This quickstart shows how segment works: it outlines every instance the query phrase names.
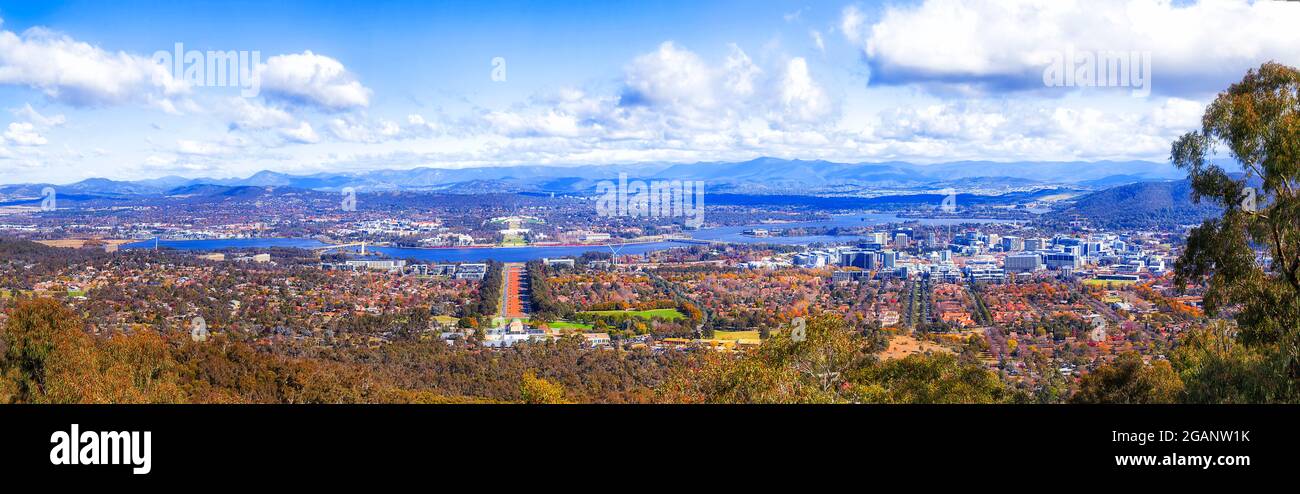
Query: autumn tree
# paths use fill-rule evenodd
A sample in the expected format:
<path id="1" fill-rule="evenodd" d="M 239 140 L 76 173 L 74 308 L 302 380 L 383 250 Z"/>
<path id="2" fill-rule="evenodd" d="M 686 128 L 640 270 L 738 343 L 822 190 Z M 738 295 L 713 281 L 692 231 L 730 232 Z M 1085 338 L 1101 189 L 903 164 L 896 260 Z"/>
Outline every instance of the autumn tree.
<path id="1" fill-rule="evenodd" d="M 1190 403 L 1264 403 L 1287 402 L 1288 396 L 1289 380 L 1275 378 L 1285 372 L 1281 360 L 1251 349 L 1236 337 L 1236 327 L 1226 320 L 1215 321 L 1207 327 L 1193 330 L 1184 335 L 1169 358 L 1185 384 L 1182 401 Z"/>
<path id="2" fill-rule="evenodd" d="M 19 302 L 13 309 L 0 337 L 4 340 L 5 353 L 0 365 L 4 378 L 4 389 L 0 391 L 7 402 L 31 403 L 49 401 L 52 394 L 65 394 L 67 383 L 57 378 L 58 370 L 67 366 L 67 360 L 84 358 L 84 354 L 91 345 L 89 338 L 82 333 L 79 319 L 65 307 L 52 299 L 36 299 Z"/>
<path id="3" fill-rule="evenodd" d="M 533 404 L 562 404 L 567 403 L 564 397 L 564 390 L 562 386 L 537 376 L 534 370 L 528 370 L 522 375 L 520 386 L 521 399 L 524 403 Z"/>
<path id="4" fill-rule="evenodd" d="M 1183 384 L 1168 361 L 1157 361 L 1147 365 L 1137 352 L 1127 352 L 1117 357 L 1115 361 L 1104 365 L 1082 377 L 1079 388 L 1069 401 L 1076 403 L 1147 404 L 1157 403 L 1176 403 L 1183 389 Z"/>
<path id="5" fill-rule="evenodd" d="M 858 402 L 871 403 L 941 404 L 984 404 L 1005 402 L 1012 399 L 1013 395 L 994 373 L 988 371 L 976 362 L 961 362 L 957 356 L 946 353 L 937 353 L 929 355 L 915 354 L 902 358 L 879 363 L 862 369 L 852 380 L 851 396 Z"/>
<path id="6" fill-rule="evenodd" d="M 1009 401 L 1009 393 L 997 377 L 977 363 L 962 363 L 953 355 L 918 355 L 897 361 L 881 362 L 874 353 L 880 348 L 868 337 L 848 326 L 839 315 L 824 313 L 808 318 L 804 331 L 795 337 L 789 328 L 776 332 L 754 353 L 738 355 L 707 352 L 678 371 L 660 390 L 660 402 L 717 403 L 985 403 Z"/>
<path id="7" fill-rule="evenodd" d="M 178 385 L 174 362 L 170 358 L 168 347 L 155 333 L 144 331 L 130 335 L 117 335 L 101 342 L 83 332 L 81 318 L 56 300 L 44 298 L 21 302 L 14 308 L 1 336 L 6 350 L 0 364 L 3 382 L 0 386 L 0 401 L 25 403 L 172 403 L 186 401 Z"/>
<path id="8" fill-rule="evenodd" d="M 1189 282 L 1208 280 L 1204 303 L 1207 315 L 1232 314 L 1240 328 L 1238 339 L 1253 349 L 1279 361 L 1281 372 L 1272 378 L 1285 381 L 1286 393 L 1294 396 L 1295 383 L 1300 376 L 1300 194 L 1300 94 L 1300 69 L 1270 62 L 1249 71 L 1243 79 L 1219 94 L 1204 112 L 1201 130 L 1183 135 L 1172 146 L 1171 161 L 1188 172 L 1194 201 L 1209 201 L 1224 208 L 1221 217 L 1208 219 L 1190 232 L 1185 250 L 1176 263 L 1177 281 L 1180 287 Z M 1212 160 L 1223 150 L 1240 166 L 1244 173 L 1230 173 Z M 1257 258 L 1257 249 L 1266 253 L 1272 262 L 1261 263 Z"/>

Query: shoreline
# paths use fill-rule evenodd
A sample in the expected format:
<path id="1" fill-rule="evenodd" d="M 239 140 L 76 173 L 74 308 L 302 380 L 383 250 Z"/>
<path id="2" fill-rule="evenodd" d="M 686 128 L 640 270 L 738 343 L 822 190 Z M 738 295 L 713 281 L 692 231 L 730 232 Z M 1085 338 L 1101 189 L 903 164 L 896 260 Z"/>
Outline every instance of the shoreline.
<path id="1" fill-rule="evenodd" d="M 367 249 L 381 248 L 392 249 L 438 251 L 436 250 L 501 249 L 586 248 L 609 247 L 621 247 L 639 245 L 646 245 L 665 242 L 677 242 L 685 239 L 663 239 L 659 240 L 648 240 L 611 244 L 557 244 L 512 246 L 492 245 L 446 246 L 429 247 L 399 246 L 366 243 Z M 173 239 L 158 238 L 158 242 L 214 242 L 270 240 L 289 241 L 315 241 L 321 243 L 323 247 L 343 246 L 355 244 L 350 242 L 325 242 L 309 237 L 231 237 L 229 238 Z M 131 239 L 123 240 L 103 241 L 126 245 L 152 243 L 154 239 Z M 47 240 L 42 242 L 85 242 L 78 239 L 67 239 L 65 240 Z"/>
<path id="2" fill-rule="evenodd" d="M 453 246 L 419 247 L 392 246 L 390 245 L 375 245 L 374 247 L 405 249 L 428 250 L 448 250 L 471 249 L 508 249 L 531 248 L 571 248 L 594 247 L 609 246 L 620 247 L 624 246 L 652 244 L 662 242 L 669 242 L 677 240 L 662 239 L 662 240 L 635 241 L 626 243 L 610 244 L 554 244 L 536 245 L 536 244 L 517 246 L 487 245 Z M 345 243 L 341 244 L 327 244 L 330 245 L 349 245 Z M 373 247 L 367 244 L 368 249 Z"/>

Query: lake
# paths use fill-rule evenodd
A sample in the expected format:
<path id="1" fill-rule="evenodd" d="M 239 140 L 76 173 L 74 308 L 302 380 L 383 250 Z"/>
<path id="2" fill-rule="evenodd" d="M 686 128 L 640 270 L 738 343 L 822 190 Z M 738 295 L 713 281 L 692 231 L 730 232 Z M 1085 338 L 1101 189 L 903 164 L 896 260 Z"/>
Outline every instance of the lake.
<path id="1" fill-rule="evenodd" d="M 522 262 L 544 258 L 578 257 L 587 252 L 608 252 L 620 255 L 637 254 L 673 248 L 690 247 L 688 243 L 665 241 L 614 246 L 499 247 L 471 248 L 411 248 L 367 246 L 368 251 L 378 252 L 395 259 L 411 259 L 433 262 L 477 262 L 490 259 L 502 262 Z M 843 227 L 868 226 L 909 221 L 930 225 L 953 225 L 967 223 L 1005 223 L 1011 221 L 980 219 L 908 219 L 885 213 L 834 216 L 829 220 L 707 228 L 691 232 L 694 239 L 741 243 L 763 243 L 789 245 L 805 245 L 815 243 L 839 243 L 856 241 L 861 237 L 849 235 L 832 236 L 826 235 L 791 237 L 755 237 L 743 235 L 742 231 L 755 228 L 780 229 L 800 227 Z M 190 251 L 210 251 L 226 249 L 246 249 L 280 247 L 310 249 L 324 247 L 330 245 L 313 239 L 277 238 L 254 238 L 248 239 L 174 240 L 159 240 L 159 247 Z M 149 240 L 124 245 L 128 249 L 152 248 L 155 242 Z"/>

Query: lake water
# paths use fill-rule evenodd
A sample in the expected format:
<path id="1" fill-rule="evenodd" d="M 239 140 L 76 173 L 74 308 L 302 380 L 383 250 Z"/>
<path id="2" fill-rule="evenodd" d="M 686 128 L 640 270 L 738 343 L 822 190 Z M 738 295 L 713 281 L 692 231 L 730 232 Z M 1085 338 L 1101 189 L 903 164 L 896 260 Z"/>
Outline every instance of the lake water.
<path id="1" fill-rule="evenodd" d="M 576 257 L 588 252 L 606 252 L 626 255 L 691 246 L 681 242 L 654 242 L 616 246 L 501 247 L 487 248 L 443 248 L 435 249 L 368 246 L 367 251 L 378 252 L 395 259 L 412 259 L 431 262 L 477 262 L 490 259 L 502 262 L 522 262 L 544 258 Z M 930 225 L 953 225 L 967 223 L 1005 223 L 1005 220 L 963 219 L 902 219 L 892 214 L 873 213 L 867 214 L 835 216 L 828 220 L 709 228 L 691 232 L 694 239 L 742 243 L 764 243 L 790 245 L 805 245 L 813 243 L 839 243 L 856 241 L 861 237 L 844 235 L 838 236 L 825 235 L 794 237 L 755 237 L 743 235 L 742 231 L 755 228 L 780 229 L 800 227 L 844 227 L 867 226 L 909 221 Z M 176 240 L 162 240 L 158 242 L 159 247 L 190 251 L 210 251 L 226 249 L 244 249 L 277 247 L 311 249 L 330 245 L 313 239 L 275 238 L 256 238 L 250 239 Z M 126 249 L 153 248 L 154 242 L 150 240 L 124 245 Z"/>

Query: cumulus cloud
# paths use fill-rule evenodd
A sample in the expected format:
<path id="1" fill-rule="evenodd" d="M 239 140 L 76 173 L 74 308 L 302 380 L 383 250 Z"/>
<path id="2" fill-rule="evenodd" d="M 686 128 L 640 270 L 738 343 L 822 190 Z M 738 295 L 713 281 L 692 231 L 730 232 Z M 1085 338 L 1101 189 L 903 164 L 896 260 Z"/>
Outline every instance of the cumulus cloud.
<path id="1" fill-rule="evenodd" d="M 661 44 L 653 51 L 637 56 L 626 65 L 620 91 L 615 94 L 594 94 L 571 87 L 533 97 L 525 104 L 483 112 L 478 129 L 513 139 L 533 139 L 532 144 L 554 147 L 569 146 L 585 150 L 607 146 L 719 149 L 748 145 L 757 135 L 779 127 L 778 133 L 796 131 L 806 126 L 828 128 L 836 124 L 838 105 L 818 81 L 805 58 L 770 57 L 768 66 L 758 64 L 736 44 L 728 45 L 727 53 L 719 60 L 709 60 L 670 41 Z"/>
<path id="2" fill-rule="evenodd" d="M 39 146 L 44 145 L 48 142 L 46 138 L 39 134 L 32 123 L 28 122 L 11 122 L 3 135 L 7 142 L 20 146 Z"/>
<path id="3" fill-rule="evenodd" d="M 269 96 L 330 111 L 346 110 L 367 107 L 373 90 L 364 86 L 337 60 L 308 50 L 303 53 L 273 56 L 258 68 L 262 91 Z"/>
<path id="4" fill-rule="evenodd" d="M 20 35 L 10 31 L 0 31 L 0 84 L 31 87 L 38 90 L 52 100 L 80 107 L 112 105 L 130 102 L 143 102 L 174 111 L 175 105 L 171 98 L 186 92 L 188 88 L 183 82 L 174 79 L 169 71 L 148 58 L 121 52 L 112 53 L 95 46 L 43 28 L 31 28 Z"/>
<path id="5" fill-rule="evenodd" d="M 326 129 L 335 139 L 346 142 L 369 143 L 379 143 L 388 141 L 432 136 L 440 129 L 439 125 L 428 121 L 421 114 L 407 114 L 406 123 L 402 124 L 391 120 L 381 119 L 372 122 L 359 117 L 350 115 L 331 119 L 326 122 Z"/>
<path id="6" fill-rule="evenodd" d="M 722 81 L 724 86 L 730 94 L 743 98 L 754 95 L 756 81 L 764 73 L 739 46 L 731 43 L 729 54 L 725 60 L 722 69 Z"/>
<path id="7" fill-rule="evenodd" d="M 656 51 L 638 56 L 626 68 L 625 85 L 627 89 L 624 95 L 626 101 L 633 104 L 647 103 L 688 108 L 709 108 L 715 105 L 713 70 L 696 53 L 677 47 L 672 41 L 661 43 Z"/>
<path id="8" fill-rule="evenodd" d="M 432 122 L 427 121 L 424 116 L 417 114 L 408 114 L 407 119 L 407 131 L 414 136 L 426 136 L 440 129 L 440 126 Z"/>
<path id="9" fill-rule="evenodd" d="M 284 139 L 291 142 L 307 144 L 319 142 L 320 138 L 309 123 L 304 121 L 300 123 L 297 127 L 280 129 L 280 134 Z"/>
<path id="10" fill-rule="evenodd" d="M 1198 94 L 1217 91 L 1250 68 L 1271 59 L 1293 64 L 1300 62 L 1300 32 L 1292 27 L 1300 23 L 1300 10 L 1281 2 L 1243 2 L 1205 1 L 1188 5 L 1168 0 L 973 0 L 926 0 L 919 4 L 887 7 L 881 19 L 858 38 L 848 26 L 862 24 L 860 12 L 846 8 L 841 18 L 847 38 L 859 42 L 871 68 L 873 83 L 945 85 L 981 90 L 1042 89 L 1043 70 L 1054 57 L 1070 51 L 1097 54 L 1111 51 L 1150 52 L 1152 60 L 1152 90 L 1167 94 Z"/>
<path id="11" fill-rule="evenodd" d="M 704 118 L 719 123 L 737 122 L 750 118 L 773 118 L 775 123 L 801 122 L 827 116 L 834 108 L 826 93 L 812 75 L 804 58 L 790 58 L 781 65 L 765 69 L 757 64 L 736 44 L 730 45 L 728 54 L 721 63 L 709 64 L 695 53 L 665 41 L 656 51 L 636 57 L 625 69 L 624 91 L 620 105 L 632 107 L 644 106 L 667 117 L 683 116 L 697 124 Z"/>
<path id="12" fill-rule="evenodd" d="M 284 127 L 294 125 L 295 118 L 283 109 L 262 104 L 250 99 L 238 97 L 230 97 L 221 111 L 230 121 L 233 128 L 258 130 Z"/>
<path id="13" fill-rule="evenodd" d="M 225 148 L 217 143 L 185 139 L 177 140 L 176 153 L 183 155 L 204 156 L 211 156 L 221 154 L 225 152 Z"/>
<path id="14" fill-rule="evenodd" d="M 1169 98 L 1157 104 L 1140 106 L 1118 111 L 1091 104 L 1051 105 L 1019 100 L 972 100 L 897 107 L 880 113 L 868 135 L 859 140 L 886 146 L 899 152 L 922 149 L 936 157 L 946 159 L 1027 159 L 1050 160 L 1079 159 L 1159 159 L 1168 153 L 1170 143 L 1184 132 L 1195 127 L 1204 108 L 1204 103 L 1176 98 Z"/>
<path id="15" fill-rule="evenodd" d="M 829 100 L 824 90 L 814 81 L 809 72 L 806 60 L 802 58 L 793 58 L 788 62 L 784 77 L 780 88 L 782 101 L 788 114 L 792 115 L 801 120 L 810 121 L 828 115 L 831 109 Z"/>

